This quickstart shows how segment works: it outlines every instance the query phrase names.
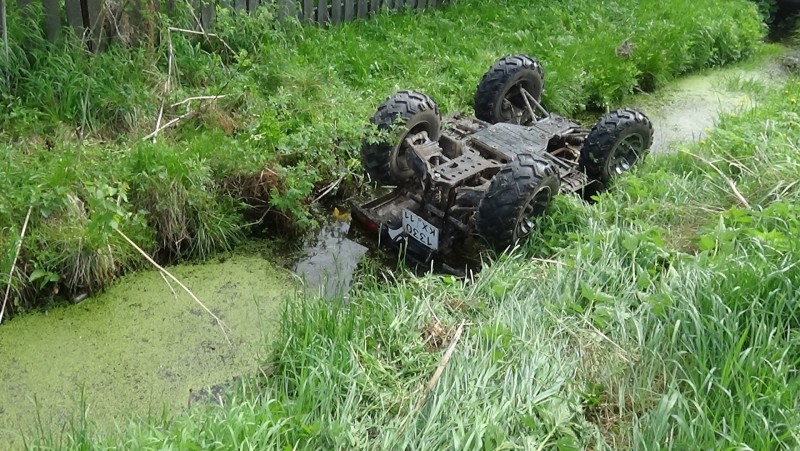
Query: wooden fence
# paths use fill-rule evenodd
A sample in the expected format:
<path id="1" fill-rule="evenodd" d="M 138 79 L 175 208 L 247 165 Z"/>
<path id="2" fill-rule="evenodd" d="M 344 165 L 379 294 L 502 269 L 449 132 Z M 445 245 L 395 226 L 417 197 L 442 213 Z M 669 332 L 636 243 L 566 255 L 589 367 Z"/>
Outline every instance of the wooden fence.
<path id="1" fill-rule="evenodd" d="M 179 10 L 190 12 L 191 23 L 196 23 L 195 29 L 212 30 L 214 25 L 217 6 L 240 12 L 250 13 L 267 4 L 272 4 L 279 18 L 295 18 L 303 22 L 334 25 L 339 23 L 369 16 L 383 9 L 428 9 L 453 0 L 179 0 L 15 0 L 23 15 L 26 7 L 36 1 L 40 1 L 44 12 L 43 25 L 46 37 L 51 41 L 56 39 L 63 26 L 69 25 L 77 35 L 85 38 L 90 48 L 99 49 L 112 37 L 120 35 L 120 23 L 138 32 L 147 27 L 148 17 L 153 17 L 155 12 L 165 13 L 172 16 Z"/>

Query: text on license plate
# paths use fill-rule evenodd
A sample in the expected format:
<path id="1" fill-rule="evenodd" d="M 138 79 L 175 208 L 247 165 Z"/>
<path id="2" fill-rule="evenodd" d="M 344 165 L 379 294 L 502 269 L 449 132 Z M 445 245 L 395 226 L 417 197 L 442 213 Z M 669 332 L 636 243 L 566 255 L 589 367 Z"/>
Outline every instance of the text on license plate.
<path id="1" fill-rule="evenodd" d="M 426 246 L 434 250 L 438 250 L 439 230 L 431 224 L 416 214 L 408 210 L 403 210 L 402 215 L 402 221 L 404 232 Z"/>

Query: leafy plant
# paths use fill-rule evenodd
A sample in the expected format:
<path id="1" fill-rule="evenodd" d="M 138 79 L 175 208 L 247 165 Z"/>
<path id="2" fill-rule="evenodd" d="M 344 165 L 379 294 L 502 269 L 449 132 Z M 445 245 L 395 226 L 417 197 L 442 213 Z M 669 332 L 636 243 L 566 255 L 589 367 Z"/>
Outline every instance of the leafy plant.
<path id="1" fill-rule="evenodd" d="M 168 29 L 194 25 L 162 14 L 150 18 L 159 38 L 138 46 L 113 42 L 105 52 L 90 55 L 68 29 L 57 43 L 49 43 L 41 32 L 42 9 L 23 16 L 14 5 L 9 14 L 10 89 L 3 92 L 0 122 L 5 143 L 0 164 L 0 188 L 8 200 L 0 205 L 0 228 L 10 228 L 33 205 L 34 219 L 21 266 L 26 274 L 39 268 L 59 275 L 61 284 L 99 286 L 134 265 L 126 251 L 101 246 L 116 239 L 105 230 L 106 226 L 134 227 L 143 247 L 169 261 L 204 257 L 242 241 L 252 220 L 269 213 L 297 230 L 312 227 L 318 222 L 310 202 L 336 181 L 351 191 L 362 180 L 359 153 L 361 141 L 368 136 L 367 119 L 377 104 L 400 87 L 423 90 L 437 100 L 445 112 L 470 111 L 475 83 L 496 58 L 511 52 L 526 52 L 541 59 L 547 75 L 545 105 L 562 113 L 609 107 L 638 87 L 652 89 L 678 74 L 747 57 L 756 49 L 764 31 L 754 5 L 746 0 L 704 2 L 673 0 L 656 5 L 614 1 L 531 2 L 516 0 L 501 3 L 469 0 L 419 14 L 386 14 L 329 28 L 277 22 L 271 6 L 247 15 L 219 9 L 214 36 L 205 37 Z M 182 118 L 147 142 L 140 141 L 160 124 Z M 95 196 L 97 188 L 125 189 L 127 196 Z M 547 235 L 541 256 L 558 247 Z M 26 303 L 35 306 L 37 293 L 26 293 Z M 87 272 L 86 265 L 105 269 Z"/>

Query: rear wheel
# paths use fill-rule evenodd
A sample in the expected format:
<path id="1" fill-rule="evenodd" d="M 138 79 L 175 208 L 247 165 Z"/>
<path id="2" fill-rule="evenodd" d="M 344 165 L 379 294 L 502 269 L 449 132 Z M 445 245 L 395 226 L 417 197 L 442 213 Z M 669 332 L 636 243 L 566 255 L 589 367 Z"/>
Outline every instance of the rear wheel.
<path id="1" fill-rule="evenodd" d="M 389 133 L 388 138 L 379 139 L 378 141 L 366 140 L 362 143 L 361 154 L 362 165 L 373 180 L 382 185 L 396 185 L 404 182 L 413 177 L 414 173 L 410 166 L 405 141 L 406 135 L 426 132 L 429 139 L 437 141 L 441 134 L 441 115 L 438 107 L 432 99 L 424 94 L 412 91 L 401 91 L 383 101 L 370 121 L 376 125 L 379 131 Z"/>
<path id="2" fill-rule="evenodd" d="M 560 181 L 557 170 L 546 160 L 537 158 L 528 154 L 523 154 L 502 168 L 492 181 L 485 195 L 479 204 L 476 222 L 477 231 L 495 250 L 502 251 L 527 236 L 533 231 L 535 218 L 543 214 L 552 197 L 559 193 Z"/>
<path id="3" fill-rule="evenodd" d="M 530 94 L 538 102 L 540 103 L 544 85 L 544 76 L 542 68 L 538 61 L 526 55 L 519 54 L 503 58 L 496 62 L 482 78 L 475 93 L 474 106 L 476 117 L 490 123 L 504 122 L 525 125 L 531 124 L 534 120 L 530 113 L 526 100 L 531 107 L 536 108 L 530 101 L 524 97 L 523 90 Z"/>
<path id="4" fill-rule="evenodd" d="M 641 112 L 631 109 L 622 109 L 613 112 L 600 119 L 593 127 L 586 139 L 581 150 L 579 163 L 583 171 L 591 178 L 600 182 L 605 185 L 613 178 L 627 171 L 647 155 L 652 144 L 653 138 L 653 127 L 648 117 Z"/>

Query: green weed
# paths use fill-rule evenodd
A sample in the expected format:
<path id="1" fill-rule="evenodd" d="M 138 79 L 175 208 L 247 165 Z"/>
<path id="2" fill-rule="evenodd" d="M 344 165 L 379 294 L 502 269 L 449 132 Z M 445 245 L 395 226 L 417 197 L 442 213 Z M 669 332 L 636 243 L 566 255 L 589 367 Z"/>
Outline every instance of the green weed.
<path id="1" fill-rule="evenodd" d="M 656 5 L 590 1 L 544 2 L 470 0 L 420 14 L 389 14 L 328 28 L 276 22 L 273 9 L 264 8 L 249 16 L 220 9 L 213 38 L 167 30 L 167 25 L 192 26 L 160 15 L 152 19 L 158 36 L 140 46 L 118 41 L 98 55 L 89 54 L 67 29 L 54 45 L 46 41 L 40 28 L 41 12 L 20 16 L 14 4 L 9 10 L 10 88 L 2 93 L 0 120 L 4 142 L 0 187 L 9 200 L 0 205 L 0 229 L 10 229 L 32 205 L 34 216 L 19 279 L 41 270 L 59 279 L 26 294 L 20 304 L 32 305 L 62 281 L 75 281 L 61 288 L 63 294 L 83 286 L 100 287 L 119 272 L 136 266 L 102 226 L 84 239 L 76 239 L 94 220 L 107 225 L 107 202 L 93 201 L 88 186 L 126 190 L 127 199 L 118 198 L 116 215 L 126 219 L 115 223 L 161 259 L 204 258 L 216 250 L 231 248 L 247 234 L 250 221 L 270 215 L 297 231 L 317 225 L 310 203 L 328 184 L 341 178 L 350 188 L 362 180 L 358 152 L 372 108 L 400 87 L 424 90 L 439 102 L 445 112 L 470 112 L 474 86 L 488 66 L 501 55 L 523 51 L 541 59 L 546 71 L 545 105 L 562 113 L 608 108 L 634 89 L 650 90 L 685 71 L 728 63 L 752 55 L 765 31 L 753 4 L 745 0 L 701 2 L 673 0 Z M 139 138 L 152 132 L 159 116 L 162 122 L 190 113 L 173 128 L 160 133 L 155 144 L 139 142 Z M 222 96 L 209 100 L 183 101 L 192 96 Z"/>
<path id="2" fill-rule="evenodd" d="M 210 448 L 383 449 L 793 449 L 800 445 L 798 403 L 800 355 L 797 329 L 800 325 L 799 186 L 793 182 L 800 156 L 796 144 L 799 82 L 792 79 L 784 90 L 769 89 L 760 106 L 736 116 L 726 116 L 705 140 L 676 153 L 654 155 L 589 205 L 572 198 L 559 200 L 523 247 L 487 263 L 481 274 L 462 280 L 441 276 L 391 278 L 377 268 L 365 267 L 347 302 L 299 298 L 288 305 L 264 375 L 247 380 L 220 406 L 201 406 L 167 420 L 136 420 L 120 433 L 102 436 L 81 428 L 57 445 L 45 437 L 30 447 Z M 461 320 L 468 325 L 436 386 L 426 399 L 424 390 Z M 731 181 L 749 206 L 732 193 Z"/>

